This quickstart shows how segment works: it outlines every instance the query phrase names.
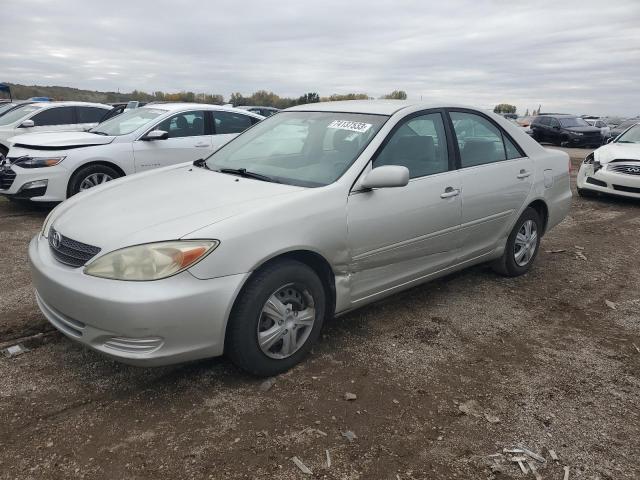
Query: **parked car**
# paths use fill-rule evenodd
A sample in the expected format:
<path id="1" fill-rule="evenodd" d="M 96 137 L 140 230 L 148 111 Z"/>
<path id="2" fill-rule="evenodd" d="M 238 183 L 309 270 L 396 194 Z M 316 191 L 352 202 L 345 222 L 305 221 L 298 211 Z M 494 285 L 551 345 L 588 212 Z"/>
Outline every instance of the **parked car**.
<path id="1" fill-rule="evenodd" d="M 6 155 L 10 146 L 8 139 L 16 135 L 39 132 L 81 131 L 97 125 L 111 108 L 109 105 L 81 102 L 34 102 L 22 105 L 0 116 L 0 154 Z"/>
<path id="2" fill-rule="evenodd" d="M 264 116 L 262 117 L 267 117 L 276 114 L 281 110 L 273 107 L 253 106 L 239 106 L 235 108 L 246 110 Z"/>
<path id="3" fill-rule="evenodd" d="M 629 128 L 639 123 L 640 123 L 640 118 L 635 118 L 631 119 L 626 119 L 616 126 L 610 129 L 610 137 L 614 139 L 623 133 Z"/>
<path id="4" fill-rule="evenodd" d="M 599 118 L 586 118 L 583 120 L 593 127 L 600 128 L 600 135 L 602 138 L 602 143 L 606 143 L 611 136 L 611 128 L 605 122 L 605 121 Z"/>
<path id="5" fill-rule="evenodd" d="M 560 114 L 537 115 L 533 120 L 530 126 L 533 138 L 539 142 L 546 142 L 561 146 L 570 147 L 596 147 L 603 144 L 600 129 L 589 125 L 584 119 L 572 115 Z"/>
<path id="6" fill-rule="evenodd" d="M 577 178 L 577 191 L 582 196 L 587 196 L 597 192 L 640 199 L 640 123 L 633 125 L 615 139 L 615 140 L 587 155 L 579 170 Z"/>
<path id="7" fill-rule="evenodd" d="M 505 118 L 475 109 L 395 101 L 348 101 L 296 106 L 260 122 L 203 160 L 144 173 L 103 185 L 72 198 L 54 209 L 30 245 L 29 254 L 38 303 L 45 317 L 66 336 L 121 361 L 139 365 L 163 365 L 226 353 L 239 367 L 258 375 L 273 375 L 292 367 L 309 352 L 328 316 L 339 315 L 389 295 L 474 264 L 491 262 L 498 272 L 512 277 L 526 273 L 535 261 L 543 235 L 562 220 L 570 208 L 569 157 L 564 152 L 545 149 Z"/>
<path id="8" fill-rule="evenodd" d="M 59 202 L 77 193 L 125 175 L 205 157 L 242 131 L 261 120 L 261 116 L 248 112 L 208 105 L 188 103 L 154 105 L 130 110 L 106 121 L 87 132 L 48 133 L 22 135 L 11 138 L 12 146 L 7 156 L 5 168 L 0 174 L 0 193 L 10 198 L 43 202 Z"/>

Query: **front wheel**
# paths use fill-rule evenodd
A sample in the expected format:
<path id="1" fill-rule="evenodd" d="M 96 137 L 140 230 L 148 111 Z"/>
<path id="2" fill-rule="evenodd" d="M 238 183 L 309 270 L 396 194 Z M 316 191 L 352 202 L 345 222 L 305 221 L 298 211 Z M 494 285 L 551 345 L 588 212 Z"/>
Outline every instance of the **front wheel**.
<path id="1" fill-rule="evenodd" d="M 326 311 L 326 293 L 322 282 L 314 271 L 305 264 L 290 259 L 276 262 L 258 271 L 248 282 L 238 297 L 230 315 L 226 338 L 225 351 L 235 365 L 248 372 L 260 376 L 272 376 L 286 371 L 301 361 L 308 353 L 320 334 Z"/>
<path id="2" fill-rule="evenodd" d="M 492 266 L 497 273 L 507 276 L 518 276 L 527 273 L 531 267 L 538 253 L 542 229 L 542 223 L 539 214 L 532 208 L 530 207 L 525 210 L 516 223 L 507 240 L 505 250 L 501 258 L 497 259 Z"/>
<path id="3" fill-rule="evenodd" d="M 73 174 L 68 186 L 67 192 L 67 196 L 70 197 L 78 193 L 89 189 L 120 177 L 121 175 L 113 168 L 106 165 L 98 164 L 84 166 Z"/>

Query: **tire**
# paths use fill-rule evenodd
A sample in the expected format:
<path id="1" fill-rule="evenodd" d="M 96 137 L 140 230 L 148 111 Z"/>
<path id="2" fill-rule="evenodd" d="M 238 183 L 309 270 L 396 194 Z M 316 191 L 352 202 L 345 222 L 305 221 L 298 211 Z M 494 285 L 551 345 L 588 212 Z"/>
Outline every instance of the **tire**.
<path id="1" fill-rule="evenodd" d="M 505 276 L 513 277 L 522 275 L 528 272 L 536 259 L 539 250 L 542 228 L 542 222 L 538 213 L 530 207 L 525 210 L 516 223 L 507 240 L 505 250 L 502 256 L 492 264 L 492 268 L 498 273 Z M 518 260 L 517 256 L 523 247 L 521 244 L 519 234 L 524 229 L 526 229 L 526 225 L 530 225 L 536 234 L 534 247 L 532 252 L 530 248 L 525 251 L 523 256 Z"/>
<path id="2" fill-rule="evenodd" d="M 319 336 L 326 313 L 327 296 L 324 285 L 316 273 L 308 266 L 300 262 L 292 260 L 282 260 L 267 266 L 255 273 L 243 288 L 234 305 L 228 322 L 225 345 L 225 353 L 237 367 L 257 376 L 273 376 L 288 370 L 300 362 L 308 353 Z M 283 300 L 277 306 L 290 307 L 283 316 L 279 314 L 281 310 L 268 307 L 274 304 L 274 298 Z M 313 321 L 306 326 L 296 325 L 298 321 L 302 322 L 304 317 L 309 317 L 312 309 L 314 314 Z M 269 340 L 278 338 L 270 347 Z M 258 340 L 262 332 L 262 346 Z M 298 316 L 298 311 L 307 313 Z"/>
<path id="3" fill-rule="evenodd" d="M 69 182 L 67 190 L 67 197 L 70 197 L 80 192 L 97 185 L 121 177 L 120 173 L 113 168 L 102 164 L 91 164 L 81 168 L 73 174 Z M 102 181 L 105 177 L 108 180 Z M 89 185 L 93 183 L 90 187 Z"/>

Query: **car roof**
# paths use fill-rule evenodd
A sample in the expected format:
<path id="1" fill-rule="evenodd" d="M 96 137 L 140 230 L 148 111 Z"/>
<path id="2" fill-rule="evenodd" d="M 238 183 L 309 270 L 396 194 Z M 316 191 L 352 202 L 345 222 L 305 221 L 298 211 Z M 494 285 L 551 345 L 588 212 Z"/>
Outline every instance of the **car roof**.
<path id="1" fill-rule="evenodd" d="M 260 115 L 253 112 L 238 109 L 231 107 L 226 107 L 218 105 L 183 102 L 178 102 L 174 103 L 155 103 L 149 104 L 138 108 L 161 109 L 169 111 L 177 111 L 196 108 L 206 110 L 215 110 L 237 112 L 259 118 L 265 118 Z"/>
<path id="2" fill-rule="evenodd" d="M 85 106 L 102 108 L 109 109 L 113 108 L 110 105 L 98 103 L 89 102 L 73 101 L 56 101 L 52 102 L 30 102 L 30 105 L 34 106 L 45 107 L 68 106 Z"/>
<path id="3" fill-rule="evenodd" d="M 424 109 L 430 109 L 447 107 L 456 108 L 468 108 L 474 110 L 483 110 L 476 107 L 446 103 L 433 103 L 417 101 L 399 100 L 346 100 L 348 101 L 321 102 L 295 106 L 284 111 L 320 111 L 369 114 L 386 115 L 392 115 L 397 112 L 404 109 L 416 107 Z"/>

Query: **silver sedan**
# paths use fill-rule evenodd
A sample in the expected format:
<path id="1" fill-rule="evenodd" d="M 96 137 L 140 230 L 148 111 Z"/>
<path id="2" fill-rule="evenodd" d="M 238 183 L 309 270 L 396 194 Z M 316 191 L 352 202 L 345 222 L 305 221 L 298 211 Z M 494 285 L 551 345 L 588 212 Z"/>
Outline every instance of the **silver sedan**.
<path id="1" fill-rule="evenodd" d="M 257 375 L 275 375 L 300 362 L 317 339 L 324 321 L 394 293 L 475 264 L 490 262 L 498 273 L 509 276 L 523 275 L 532 267 L 543 235 L 564 218 L 571 204 L 568 155 L 543 148 L 512 123 L 499 116 L 471 108 L 392 101 L 353 101 L 311 104 L 288 109 L 255 125 L 206 159 L 120 179 L 82 193 L 58 206 L 48 217 L 40 234 L 32 240 L 29 251 L 38 304 L 49 321 L 65 335 L 113 358 L 136 365 L 161 365 L 226 354 L 240 367 Z"/>

